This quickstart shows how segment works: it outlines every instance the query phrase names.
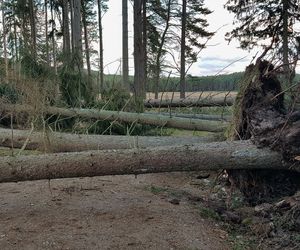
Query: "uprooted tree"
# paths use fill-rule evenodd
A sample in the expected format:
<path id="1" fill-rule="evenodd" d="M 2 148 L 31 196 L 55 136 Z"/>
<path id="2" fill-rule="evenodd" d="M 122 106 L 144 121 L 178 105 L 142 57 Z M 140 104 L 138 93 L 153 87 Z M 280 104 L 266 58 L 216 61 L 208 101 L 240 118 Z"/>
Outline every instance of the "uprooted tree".
<path id="1" fill-rule="evenodd" d="M 258 148 L 268 147 L 282 155 L 283 160 L 293 165 L 298 163 L 300 152 L 300 112 L 293 110 L 287 111 L 284 106 L 284 92 L 278 79 L 276 73 L 272 64 L 259 58 L 255 63 L 247 67 L 244 77 L 241 82 L 240 91 L 236 99 L 233 124 L 231 130 L 231 138 L 234 140 L 246 140 L 250 139 Z M 233 183 L 238 186 L 250 201 L 254 201 L 262 197 L 271 196 L 277 193 L 285 192 L 285 194 L 295 191 L 297 185 L 299 185 L 299 177 L 292 172 L 264 170 L 258 163 L 257 170 L 229 170 L 228 173 Z"/>

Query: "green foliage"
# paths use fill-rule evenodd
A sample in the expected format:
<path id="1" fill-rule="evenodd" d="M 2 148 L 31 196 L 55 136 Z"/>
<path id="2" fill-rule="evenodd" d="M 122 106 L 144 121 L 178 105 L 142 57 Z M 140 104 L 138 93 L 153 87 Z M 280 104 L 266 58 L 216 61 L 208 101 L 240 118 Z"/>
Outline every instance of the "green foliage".
<path id="1" fill-rule="evenodd" d="M 206 44 L 206 40 L 200 40 L 204 38 L 208 39 L 215 33 L 207 31 L 208 23 L 205 17 L 213 12 L 204 6 L 204 0 L 188 0 L 186 8 L 187 8 L 186 25 L 186 58 L 188 62 L 192 63 L 197 61 L 199 52 L 204 48 Z"/>
<path id="2" fill-rule="evenodd" d="M 220 215 L 212 209 L 211 208 L 201 207 L 200 209 L 200 213 L 203 218 L 210 218 L 214 220 L 221 220 Z"/>
<path id="3" fill-rule="evenodd" d="M 120 111 L 125 109 L 129 111 L 131 107 L 132 102 L 130 102 L 131 98 L 130 93 L 120 85 L 116 85 L 111 88 L 108 89 L 103 91 L 102 98 L 102 102 L 104 102 L 105 106 L 106 109 L 109 110 Z"/>
<path id="4" fill-rule="evenodd" d="M 228 11 L 235 15 L 235 21 L 234 19 L 235 28 L 226 35 L 228 40 L 230 41 L 235 38 L 239 40 L 241 47 L 250 50 L 256 45 L 264 47 L 270 43 L 270 38 L 274 38 L 274 47 L 280 51 L 282 46 L 283 26 L 283 1 L 273 0 L 269 1 L 259 0 L 252 0 L 248 1 L 240 0 L 229 0 L 225 5 Z M 294 55 L 297 50 L 297 38 L 299 38 L 300 32 L 297 32 L 293 27 L 295 21 L 300 19 L 299 5 L 298 1 L 288 1 L 288 23 L 291 30 L 288 34 L 289 39 L 290 53 Z"/>
<path id="5" fill-rule="evenodd" d="M 21 61 L 21 65 L 22 73 L 29 77 L 34 78 L 48 78 L 52 76 L 50 75 L 53 75 L 50 68 L 47 66 L 38 62 L 33 56 L 26 52 L 24 52 Z"/>
<path id="6" fill-rule="evenodd" d="M 73 70 L 73 69 L 67 66 L 62 69 L 59 76 L 60 76 L 61 84 L 60 88 L 63 100 L 65 101 L 68 106 L 75 107 L 81 107 L 93 103 L 95 96 L 94 97 L 93 83 L 92 79 L 82 72 Z"/>

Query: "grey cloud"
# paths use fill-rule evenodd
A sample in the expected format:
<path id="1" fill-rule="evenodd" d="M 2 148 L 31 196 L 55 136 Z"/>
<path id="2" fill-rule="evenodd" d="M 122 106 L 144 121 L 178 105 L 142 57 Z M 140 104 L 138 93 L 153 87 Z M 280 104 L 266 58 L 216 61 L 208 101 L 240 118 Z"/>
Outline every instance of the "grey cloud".
<path id="1" fill-rule="evenodd" d="M 215 62 L 219 62 L 219 64 L 224 63 L 228 64 L 236 61 L 241 62 L 247 62 L 250 60 L 247 57 L 242 59 L 241 58 L 241 57 L 224 58 L 219 57 L 215 56 L 210 56 L 206 57 L 200 58 L 200 62 L 206 62 L 210 61 L 209 62 L 213 61 Z M 239 60 L 240 59 L 242 60 Z"/>

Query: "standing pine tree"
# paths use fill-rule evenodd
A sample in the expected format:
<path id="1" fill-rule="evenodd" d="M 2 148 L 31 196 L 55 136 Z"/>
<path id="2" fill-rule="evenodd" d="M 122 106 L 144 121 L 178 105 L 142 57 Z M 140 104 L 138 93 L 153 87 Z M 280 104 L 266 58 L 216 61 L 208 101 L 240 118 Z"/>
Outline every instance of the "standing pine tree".
<path id="1" fill-rule="evenodd" d="M 185 80 L 187 72 L 186 69 L 186 63 L 192 63 L 197 61 L 199 52 L 205 47 L 205 42 L 201 39 L 211 37 L 214 33 L 210 32 L 206 29 L 208 26 L 208 22 L 204 17 L 212 12 L 204 6 L 204 0 L 182 0 L 182 7 L 179 15 L 181 18 L 181 44 L 180 77 L 180 98 L 185 98 L 185 94 L 186 84 Z"/>

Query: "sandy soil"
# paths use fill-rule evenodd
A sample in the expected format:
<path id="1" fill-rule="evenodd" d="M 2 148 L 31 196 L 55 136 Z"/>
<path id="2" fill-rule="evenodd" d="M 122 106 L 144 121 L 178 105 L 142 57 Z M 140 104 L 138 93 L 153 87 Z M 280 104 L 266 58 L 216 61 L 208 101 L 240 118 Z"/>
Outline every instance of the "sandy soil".
<path id="1" fill-rule="evenodd" d="M 171 173 L 169 174 L 159 174 L 135 176 L 122 176 L 56 180 L 17 183 L 0 184 L 0 249 L 138 249 L 202 249 L 206 250 L 221 249 L 230 249 L 230 245 L 226 239 L 226 234 L 213 220 L 201 218 L 199 211 L 199 204 L 193 198 L 197 197 L 205 199 L 208 191 L 191 184 L 195 179 L 195 173 Z"/>

